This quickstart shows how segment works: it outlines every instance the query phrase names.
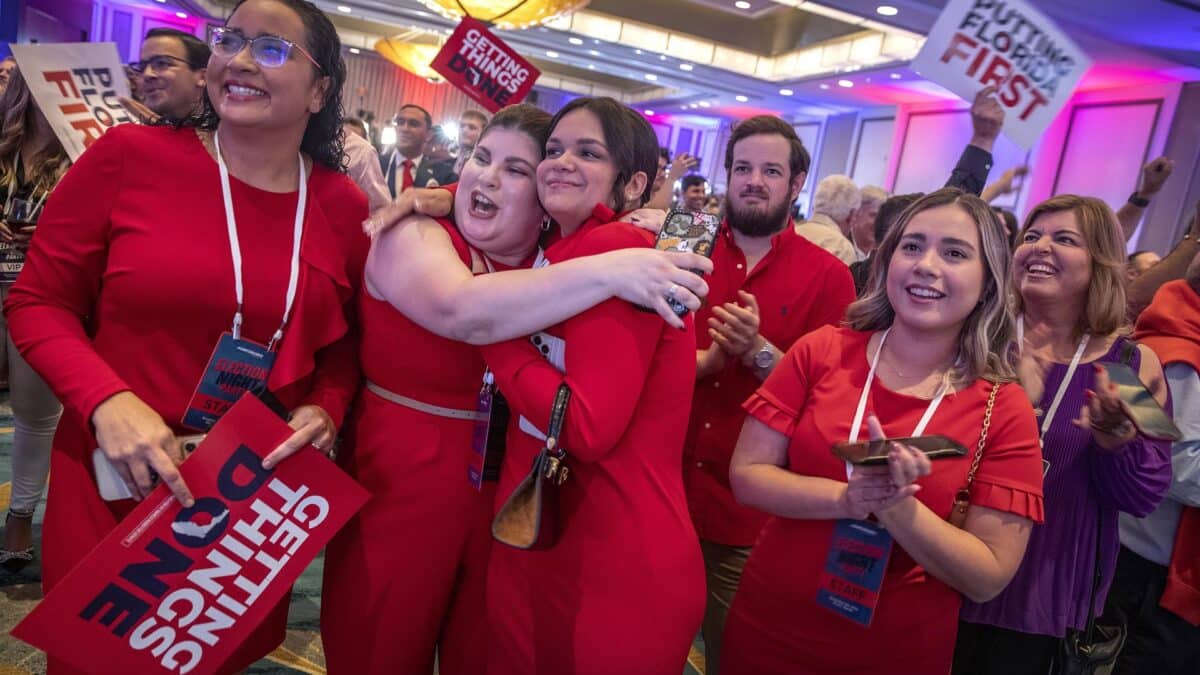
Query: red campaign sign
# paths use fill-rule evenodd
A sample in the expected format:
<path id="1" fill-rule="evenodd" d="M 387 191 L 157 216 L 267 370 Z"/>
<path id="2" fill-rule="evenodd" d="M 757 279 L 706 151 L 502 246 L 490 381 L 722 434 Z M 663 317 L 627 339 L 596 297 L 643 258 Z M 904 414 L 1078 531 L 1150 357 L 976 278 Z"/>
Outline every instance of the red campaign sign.
<path id="1" fill-rule="evenodd" d="M 490 32 L 484 23 L 468 17 L 463 19 L 431 64 L 432 68 L 446 78 L 451 83 L 493 113 L 508 105 L 519 103 L 525 98 L 541 72 L 500 39 Z"/>
<path id="2" fill-rule="evenodd" d="M 196 501 L 186 510 L 161 484 L 49 593 L 46 597 L 11 633 L 82 671 L 92 671 L 101 663 L 107 672 L 214 674 L 267 615 L 325 544 L 369 498 L 367 492 L 313 449 L 302 450 L 270 470 L 263 470 L 260 460 L 293 432 L 285 423 L 254 396 L 243 396 L 222 418 L 180 470 Z"/>

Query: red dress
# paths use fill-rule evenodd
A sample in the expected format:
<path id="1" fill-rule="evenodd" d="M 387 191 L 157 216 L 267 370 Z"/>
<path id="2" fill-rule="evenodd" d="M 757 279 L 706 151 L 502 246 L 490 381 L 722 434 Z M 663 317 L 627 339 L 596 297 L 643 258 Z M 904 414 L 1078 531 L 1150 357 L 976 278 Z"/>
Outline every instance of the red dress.
<path id="1" fill-rule="evenodd" d="M 106 502 L 98 494 L 90 457 L 96 444 L 89 422 L 96 406 L 118 392 L 131 391 L 153 408 L 176 433 L 192 433 L 179 424 L 220 334 L 229 330 L 236 307 L 233 268 L 217 166 L 192 129 L 122 125 L 102 136 L 72 167 L 49 200 L 21 278 L 10 292 L 5 310 L 15 344 L 63 402 L 65 410 L 54 439 L 43 548 L 43 585 L 47 592 L 135 506 L 131 500 Z M 366 199 L 349 178 L 315 164 L 311 170 L 297 296 L 268 384 L 286 407 L 318 404 L 339 424 L 359 384 L 351 317 L 354 288 L 361 277 L 367 242 L 358 225 L 367 216 Z M 288 280 L 297 192 L 271 193 L 230 178 L 244 261 L 244 337 L 265 344 L 280 323 Z M 242 669 L 280 644 L 286 630 L 286 599 L 227 664 L 230 670 Z M 66 672 L 70 669 L 51 660 L 51 671 Z"/>
<path id="2" fill-rule="evenodd" d="M 559 538 L 553 549 L 525 552 L 498 544 L 493 549 L 488 578 L 489 675 L 679 675 L 705 609 L 703 563 L 687 508 L 680 466 L 695 373 L 695 342 L 690 330 L 674 330 L 658 316 L 613 298 L 534 337 L 540 344 L 536 349 L 527 338 L 482 348 L 514 413 L 497 499 L 502 503 L 528 471 L 542 442 L 518 428 L 517 415 L 545 431 L 555 393 L 564 379 L 573 389 L 561 440 L 569 455 L 570 477 L 561 489 Z M 575 234 L 548 247 L 546 257 L 555 262 L 621 248 L 648 246 L 653 236 L 614 220 L 612 211 L 600 205 Z M 565 368 L 565 375 L 541 355 L 540 348 Z"/>
<path id="3" fill-rule="evenodd" d="M 722 657 L 722 674 L 743 675 L 905 672 L 909 675 L 944 675 L 950 672 L 961 594 L 928 574 L 898 545 L 893 545 L 872 626 L 865 628 L 817 605 L 818 580 L 835 530 L 833 520 L 799 520 L 773 516 L 764 527 L 750 557 L 728 619 Z M 869 369 L 866 349 L 871 333 L 826 326 L 800 339 L 745 406 L 750 415 L 789 437 L 789 470 L 802 474 L 845 482 L 845 463 L 830 452 L 831 445 L 848 439 L 856 405 Z M 1008 383 L 999 390 L 984 453 L 971 490 L 971 503 L 1042 522 L 1041 460 L 1035 416 L 1022 388 Z M 981 379 L 961 391 L 947 395 L 928 424 L 927 433 L 948 435 L 971 449 L 967 456 L 935 461 L 933 473 L 921 480 L 917 498 L 942 518 L 948 518 L 955 492 L 963 486 L 978 440 L 991 383 Z M 888 436 L 909 436 L 930 402 L 890 391 L 877 380 L 872 386 L 867 410 L 878 415 Z"/>
<path id="4" fill-rule="evenodd" d="M 326 550 L 321 613 L 322 636 L 330 673 L 432 674 L 435 647 L 441 674 L 481 673 L 486 663 L 485 585 L 495 484 L 487 481 L 480 492 L 468 483 L 467 467 L 472 454 L 473 421 L 429 414 L 389 401 L 364 387 L 356 401 L 339 461 L 373 497 L 331 542 Z M 445 408 L 474 412 L 486 366 L 476 346 L 434 335 L 385 302 L 371 297 L 365 288 L 359 292 L 359 312 L 362 324 L 361 366 L 366 378 L 387 391 Z M 471 267 L 469 247 L 452 222 L 441 221 L 464 265 Z"/>

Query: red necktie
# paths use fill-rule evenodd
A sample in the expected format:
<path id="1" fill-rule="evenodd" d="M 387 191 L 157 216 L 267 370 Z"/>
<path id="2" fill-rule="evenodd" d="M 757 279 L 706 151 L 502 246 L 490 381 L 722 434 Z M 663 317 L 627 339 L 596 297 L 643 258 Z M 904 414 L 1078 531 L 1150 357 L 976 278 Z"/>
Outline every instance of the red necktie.
<path id="1" fill-rule="evenodd" d="M 402 175 L 401 192 L 412 187 L 414 182 L 411 170 L 413 163 L 411 159 L 406 159 L 401 163 Z"/>

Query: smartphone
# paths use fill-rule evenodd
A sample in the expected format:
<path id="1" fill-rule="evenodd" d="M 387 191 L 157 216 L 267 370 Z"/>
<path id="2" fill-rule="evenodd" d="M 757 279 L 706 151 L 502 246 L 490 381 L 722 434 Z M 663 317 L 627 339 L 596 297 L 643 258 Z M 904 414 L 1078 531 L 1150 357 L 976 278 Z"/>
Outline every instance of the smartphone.
<path id="1" fill-rule="evenodd" d="M 1162 440 L 1177 441 L 1182 438 L 1182 433 L 1153 396 L 1134 370 L 1128 364 L 1111 362 L 1100 362 L 1107 372 L 1110 381 L 1117 386 L 1117 394 L 1126 409 L 1126 414 L 1142 434 L 1151 438 Z"/>
<path id="2" fill-rule="evenodd" d="M 656 249 L 666 251 L 691 252 L 711 258 L 720 222 L 719 216 L 697 211 L 691 211 L 673 208 L 667 214 L 655 245 Z M 689 311 L 683 304 L 672 298 L 667 298 L 669 305 L 678 316 L 683 316 Z M 693 270 L 697 275 L 702 274 L 697 270 Z"/>
<path id="3" fill-rule="evenodd" d="M 93 451 L 92 459 L 99 493 L 104 501 L 114 501 L 133 498 L 132 494 L 117 470 L 101 449 L 97 448 Z M 194 451 L 204 439 L 205 435 L 178 436 L 176 440 L 185 459 Z"/>
<path id="4" fill-rule="evenodd" d="M 931 459 L 962 456 L 967 453 L 967 448 L 953 439 L 940 435 L 927 435 L 916 437 L 892 438 L 852 443 L 844 442 L 835 444 L 832 449 L 833 453 L 842 459 L 852 464 L 861 466 L 886 465 L 890 443 L 902 443 L 918 449 Z"/>

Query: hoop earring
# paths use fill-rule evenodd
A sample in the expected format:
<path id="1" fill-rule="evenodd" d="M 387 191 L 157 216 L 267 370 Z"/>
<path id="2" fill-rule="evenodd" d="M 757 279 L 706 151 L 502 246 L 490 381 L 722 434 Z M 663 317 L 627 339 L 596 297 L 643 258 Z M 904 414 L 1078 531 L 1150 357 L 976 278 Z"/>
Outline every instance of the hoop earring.
<path id="1" fill-rule="evenodd" d="M 541 231 L 545 232 L 549 231 L 552 222 L 550 216 L 544 216 L 540 227 Z"/>

